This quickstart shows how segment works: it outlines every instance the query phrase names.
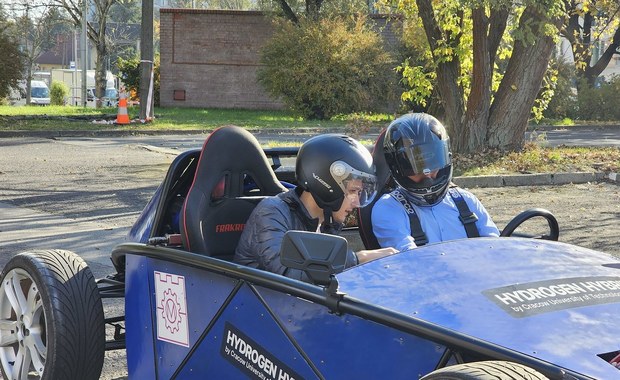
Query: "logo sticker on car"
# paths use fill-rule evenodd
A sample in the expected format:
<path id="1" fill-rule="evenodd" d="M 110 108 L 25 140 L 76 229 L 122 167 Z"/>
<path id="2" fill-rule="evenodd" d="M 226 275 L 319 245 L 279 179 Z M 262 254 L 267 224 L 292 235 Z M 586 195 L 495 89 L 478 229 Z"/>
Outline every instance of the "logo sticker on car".
<path id="1" fill-rule="evenodd" d="M 518 284 L 486 290 L 482 292 L 486 297 L 514 317 L 525 317 L 560 310 L 593 305 L 620 302 L 620 277 L 598 276 L 596 277 L 580 277 L 550 280 Z"/>
<path id="2" fill-rule="evenodd" d="M 156 300 L 156 305 L 157 339 L 182 346 L 189 347 L 189 341 L 187 311 L 187 306 L 185 290 L 185 280 L 184 276 L 155 271 L 154 273 Z"/>
<path id="3" fill-rule="evenodd" d="M 266 379 L 281 380 L 292 380 L 303 378 L 289 368 L 268 351 L 231 324 L 226 322 L 220 353 L 223 356 L 231 363 L 241 370 L 248 378 L 266 380 Z"/>

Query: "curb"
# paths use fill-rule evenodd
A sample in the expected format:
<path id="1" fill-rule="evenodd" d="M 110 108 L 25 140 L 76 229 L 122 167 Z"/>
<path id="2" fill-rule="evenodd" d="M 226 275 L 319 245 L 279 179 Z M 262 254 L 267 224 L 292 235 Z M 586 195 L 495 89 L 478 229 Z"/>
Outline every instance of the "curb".
<path id="1" fill-rule="evenodd" d="M 583 129 L 594 129 L 598 130 L 605 129 L 620 129 L 620 124 L 605 124 L 591 125 L 587 124 L 567 125 L 552 125 L 543 124 L 539 125 L 527 125 L 526 131 L 530 132 L 535 131 L 561 130 L 565 130 L 576 129 L 574 130 Z"/>
<path id="2" fill-rule="evenodd" d="M 519 186 L 547 186 L 573 184 L 600 182 L 608 182 L 616 184 L 620 184 L 620 175 L 617 173 L 600 173 L 577 172 L 573 173 L 553 173 L 533 174 L 485 176 L 466 176 L 454 177 L 452 181 L 461 187 L 468 188 L 475 188 Z"/>

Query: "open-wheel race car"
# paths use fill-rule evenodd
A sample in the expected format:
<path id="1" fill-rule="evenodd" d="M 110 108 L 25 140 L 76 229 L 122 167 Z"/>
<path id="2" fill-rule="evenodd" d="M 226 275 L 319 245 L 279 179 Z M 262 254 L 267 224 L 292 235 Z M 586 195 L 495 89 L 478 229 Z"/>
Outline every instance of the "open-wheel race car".
<path id="1" fill-rule="evenodd" d="M 248 215 L 262 198 L 284 191 L 296 181 L 290 170 L 282 170 L 280 157 L 295 154 L 295 148 L 261 149 L 253 135 L 239 127 L 223 127 L 213 132 L 201 148 L 182 153 L 172 162 L 166 177 L 129 233 L 129 242 L 118 245 L 110 255 L 117 273 L 96 281 L 84 260 L 72 252 L 57 250 L 27 252 L 14 256 L 2 271 L 0 293 L 0 361 L 4 379 L 98 379 L 106 350 L 126 348 L 129 379 L 138 379 L 414 379 L 619 379 L 620 346 L 616 319 L 620 312 L 620 263 L 610 255 L 556 241 L 560 232 L 556 219 L 547 211 L 536 209 L 521 214 L 502 231 L 502 237 L 465 239 L 427 245 L 344 270 L 347 242 L 343 237 L 297 231 L 287 232 L 281 249 L 282 264 L 306 272 L 309 283 L 233 263 L 231 259 Z M 551 232 L 541 236 L 517 237 L 513 233 L 520 224 L 533 217 L 544 217 Z M 101 299 L 125 297 L 125 316 L 105 316 Z M 114 327 L 114 334 L 106 334 L 106 325 Z"/>

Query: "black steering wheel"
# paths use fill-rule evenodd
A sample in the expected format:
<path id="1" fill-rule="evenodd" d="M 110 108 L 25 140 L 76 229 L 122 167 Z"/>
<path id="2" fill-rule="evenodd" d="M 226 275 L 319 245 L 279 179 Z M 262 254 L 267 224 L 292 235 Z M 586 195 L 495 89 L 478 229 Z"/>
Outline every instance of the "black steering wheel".
<path id="1" fill-rule="evenodd" d="M 515 236 L 558 241 L 559 237 L 559 225 L 554 215 L 548 210 L 540 208 L 532 208 L 522 212 L 512 219 L 500 233 L 500 237 L 508 237 Z M 542 217 L 546 219 L 549 227 L 549 234 L 545 235 L 530 235 L 517 233 L 513 234 L 518 227 L 526 221 L 535 217 Z"/>

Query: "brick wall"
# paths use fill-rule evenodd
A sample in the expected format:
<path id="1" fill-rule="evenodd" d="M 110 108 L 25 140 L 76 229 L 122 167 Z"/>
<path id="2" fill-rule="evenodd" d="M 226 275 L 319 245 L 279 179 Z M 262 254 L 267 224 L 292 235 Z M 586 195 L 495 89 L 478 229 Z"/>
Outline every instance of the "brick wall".
<path id="1" fill-rule="evenodd" d="M 256 81 L 256 72 L 259 66 L 259 53 L 260 49 L 273 32 L 269 20 L 265 18 L 262 12 L 183 9 L 160 9 L 160 48 L 161 56 L 160 79 L 160 104 L 165 107 L 188 107 L 258 109 L 283 109 L 282 103 L 271 98 Z M 391 28 L 385 26 L 385 17 L 373 15 L 387 44 L 392 45 L 397 39 Z"/>

